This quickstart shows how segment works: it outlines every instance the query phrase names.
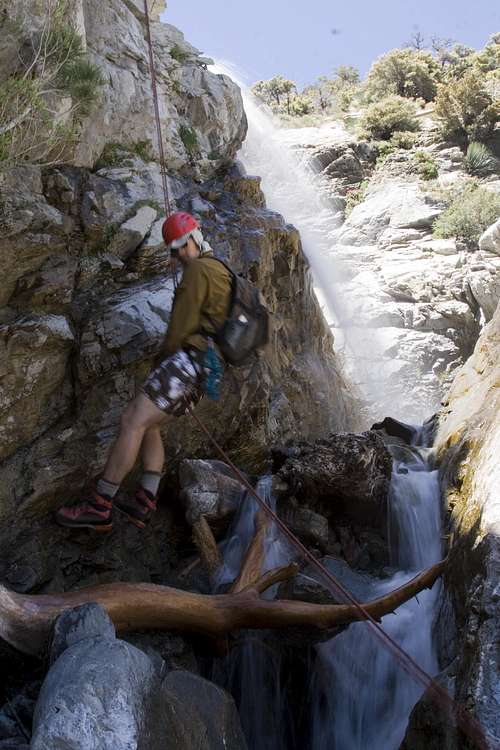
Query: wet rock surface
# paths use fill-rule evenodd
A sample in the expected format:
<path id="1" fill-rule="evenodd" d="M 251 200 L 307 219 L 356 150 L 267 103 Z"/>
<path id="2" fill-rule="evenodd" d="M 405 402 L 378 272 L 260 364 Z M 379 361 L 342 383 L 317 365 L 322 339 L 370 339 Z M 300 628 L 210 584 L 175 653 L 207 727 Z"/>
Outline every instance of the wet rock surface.
<path id="1" fill-rule="evenodd" d="M 498 514 L 500 415 L 499 389 L 500 381 L 500 306 L 485 329 L 477 343 L 473 354 L 457 375 L 441 412 L 437 440 L 440 462 L 440 472 L 447 515 L 445 532 L 452 535 L 450 561 L 444 577 L 445 595 L 438 619 L 438 643 L 442 673 L 455 700 L 466 707 L 492 737 L 493 746 L 500 741 L 500 710 L 498 694 L 499 622 L 498 582 L 500 574 L 500 534 Z M 452 726 L 442 723 L 439 716 L 429 708 L 429 701 L 425 696 L 417 705 L 412 714 L 404 748 L 438 747 L 439 737 L 450 747 L 469 747 L 468 741 Z"/>
<path id="2" fill-rule="evenodd" d="M 333 434 L 326 439 L 315 442 L 299 442 L 273 452 L 275 467 L 280 478 L 289 487 L 289 493 L 305 504 L 311 503 L 330 519 L 342 516 L 380 528 L 384 527 L 386 515 L 385 507 L 391 474 L 392 460 L 381 438 L 374 432 L 369 431 L 359 435 L 347 434 Z"/>
<path id="3" fill-rule="evenodd" d="M 24 686 L 21 692 L 11 696 L 8 701 L 0 710 L 0 748 L 7 750 L 25 750 L 30 747 L 29 743 L 32 729 L 33 715 L 40 687 L 40 682 L 31 682 Z"/>
<path id="4" fill-rule="evenodd" d="M 221 461 L 211 460 L 191 460 L 187 459 L 181 462 L 179 470 L 180 498 L 186 510 L 186 521 L 192 525 L 203 515 L 210 524 L 220 529 L 227 528 L 229 521 L 234 515 L 242 499 L 242 495 L 247 489 L 238 481 L 230 467 Z"/>

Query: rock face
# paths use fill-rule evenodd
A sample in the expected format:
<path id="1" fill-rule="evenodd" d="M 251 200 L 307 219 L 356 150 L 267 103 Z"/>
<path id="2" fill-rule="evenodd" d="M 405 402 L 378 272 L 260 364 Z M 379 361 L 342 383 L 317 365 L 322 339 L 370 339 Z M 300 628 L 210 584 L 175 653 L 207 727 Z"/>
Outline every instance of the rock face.
<path id="1" fill-rule="evenodd" d="M 181 462 L 179 470 L 180 498 L 185 506 L 187 522 L 192 526 L 203 515 L 212 524 L 220 528 L 225 528 L 241 502 L 242 494 L 246 491 L 244 487 L 235 477 L 230 467 L 221 461 L 207 460 L 191 460 L 187 459 Z"/>
<path id="2" fill-rule="evenodd" d="M 387 396 L 396 399 L 398 389 L 407 395 L 406 409 L 391 413 L 405 414 L 407 419 L 428 416 L 439 401 L 443 385 L 450 382 L 453 371 L 470 353 L 479 332 L 480 318 L 488 320 L 497 301 L 500 264 L 468 251 L 454 240 L 434 240 L 431 233 L 432 223 L 441 211 L 439 204 L 425 192 L 425 188 L 410 178 L 391 177 L 373 182 L 363 202 L 356 206 L 339 232 L 337 254 L 347 277 L 352 301 L 340 323 L 346 327 L 360 350 L 367 346 L 374 359 L 378 360 L 389 385 Z M 365 321 L 368 327 L 361 331 L 360 324 Z M 422 404 L 428 404 L 427 411 L 422 413 Z"/>
<path id="3" fill-rule="evenodd" d="M 288 485 L 290 494 L 305 502 L 313 498 L 327 517 L 344 514 L 355 520 L 362 520 L 375 526 L 384 526 L 385 507 L 391 474 L 392 460 L 380 436 L 374 432 L 366 432 L 359 435 L 335 434 L 315 443 L 298 443 L 274 452 L 275 464 L 279 466 L 278 476 Z"/>
<path id="4" fill-rule="evenodd" d="M 104 609 L 96 604 L 87 604 L 64 613 L 57 621 L 51 651 L 52 665 L 42 685 L 35 711 L 31 747 L 35 750 L 115 750 L 119 748 L 134 750 L 147 749 L 184 750 L 202 746 L 208 750 L 245 750 L 246 746 L 234 702 L 224 691 L 195 675 L 175 671 L 165 675 L 166 665 L 158 655 L 153 659 L 135 647 L 116 638 L 113 625 Z"/>
<path id="5" fill-rule="evenodd" d="M 419 423 L 436 410 L 456 370 L 471 353 L 482 325 L 492 317 L 500 296 L 500 264 L 495 243 L 497 224 L 486 231 L 477 248 L 469 248 L 454 239 L 435 239 L 431 225 L 444 208 L 435 185 L 418 179 L 413 162 L 415 150 L 425 150 L 436 163 L 440 188 L 467 180 L 461 151 L 441 143 L 429 144 L 425 131 L 413 150 L 398 149 L 387 158 L 376 163 L 377 147 L 354 141 L 344 130 L 323 127 L 288 132 L 282 139 L 294 145 L 317 174 L 316 184 L 331 206 L 330 225 L 337 219 L 339 226 L 324 243 L 323 255 L 330 257 L 329 285 L 324 295 L 333 311 L 332 323 L 338 345 L 342 346 L 349 375 L 372 404 L 370 414 L 374 419 L 387 412 L 399 419 Z M 344 162 L 349 164 L 347 178 L 343 171 Z M 495 182 L 485 181 L 485 186 L 494 189 Z M 350 211 L 344 217 L 346 201 Z"/>
<path id="6" fill-rule="evenodd" d="M 489 227 L 482 235 L 479 240 L 479 246 L 480 250 L 500 255 L 500 219 Z"/>
<path id="7" fill-rule="evenodd" d="M 172 26 L 155 22 L 151 26 L 158 82 L 159 106 L 164 132 L 167 163 L 176 170 L 183 169 L 200 174 L 210 172 L 218 164 L 231 160 L 245 135 L 246 123 L 241 98 L 235 84 L 226 76 L 216 76 L 206 70 L 207 62 L 193 46 L 186 42 L 182 33 Z M 92 166 L 106 144 L 112 142 L 128 145 L 150 140 L 154 152 L 156 148 L 156 136 L 143 14 L 137 7 L 142 4 L 118 0 L 103 4 L 95 0 L 79 0 L 86 44 L 92 60 L 99 66 L 106 80 L 100 108 L 84 125 L 76 156 L 77 163 L 83 166 Z"/>
<path id="8" fill-rule="evenodd" d="M 103 4 L 97 0 L 69 0 L 66 12 L 81 36 L 91 62 L 98 66 L 104 82 L 98 104 L 82 124 L 74 155 L 75 164 L 92 168 L 106 146 L 128 146 L 131 150 L 148 147 L 153 159 L 157 154 L 157 141 L 143 3 L 139 0 L 112 0 Z M 232 160 L 245 135 L 246 121 L 239 89 L 229 77 L 208 72 L 207 65 L 212 62 L 186 41 L 183 34 L 173 26 L 158 22 L 165 3 L 157 2 L 151 16 L 151 32 L 157 79 L 158 103 L 164 139 L 166 161 L 170 169 L 200 176 L 212 173 L 213 169 Z M 20 18 L 29 32 L 41 29 L 46 18 L 44 5 L 37 8 L 25 0 L 13 0 L 2 12 L 12 20 Z"/>
<path id="9" fill-rule="evenodd" d="M 0 326 L 0 349 L 2 356 L 0 367 L 0 460 L 4 459 L 48 429 L 71 406 L 71 389 L 67 380 L 67 368 L 70 351 L 74 343 L 74 337 L 67 319 L 63 316 L 49 315 L 19 317 L 14 323 Z"/>
<path id="10" fill-rule="evenodd" d="M 304 543 L 312 545 L 319 551 L 343 557 L 350 565 L 364 570 L 370 568 L 379 570 L 384 565 L 388 564 L 389 554 L 387 535 L 387 502 L 392 466 L 392 459 L 379 433 L 371 431 L 358 434 L 332 434 L 328 438 L 313 442 L 297 442 L 273 451 L 274 467 L 278 480 L 275 484 L 280 515 L 291 529 Z"/>
<path id="11" fill-rule="evenodd" d="M 100 4 L 91 0 L 73 0 L 70 6 L 90 52 L 106 79 L 102 101 L 85 124 L 74 163 L 51 168 L 23 167 L 0 174 L 1 277 L 0 282 L 0 517 L 2 521 L 0 567 L 6 580 L 23 591 L 41 587 L 65 589 L 84 582 L 121 579 L 166 581 L 174 553 L 169 538 L 173 500 L 159 513 L 148 538 L 148 554 L 119 523 L 107 547 L 68 543 L 68 534 L 47 524 L 47 516 L 64 502 L 78 498 L 92 476 L 101 470 L 124 408 L 148 372 L 168 325 L 173 292 L 169 258 L 161 238 L 163 196 L 161 175 L 155 156 L 142 2 L 118 0 Z M 269 350 L 249 368 L 227 372 L 221 402 L 202 401 L 198 412 L 236 462 L 248 471 L 263 467 L 268 459 L 268 445 L 301 435 L 316 439 L 334 430 L 355 428 L 356 408 L 333 352 L 332 338 L 314 296 L 298 233 L 278 215 L 266 209 L 259 178 L 247 176 L 232 159 L 244 136 L 246 127 L 239 90 L 229 79 L 206 71 L 206 62 L 173 27 L 153 23 L 171 200 L 174 207 L 196 213 L 217 255 L 254 280 L 262 290 L 275 319 Z M 213 448 L 185 417 L 165 437 L 172 476 L 181 459 L 213 456 Z M 197 151 L 186 134 L 196 133 Z M 26 9 L 15 0 L 10 11 Z M 60 544 L 60 560 L 50 553 Z M 41 19 L 29 16 L 34 26 Z"/>
<path id="12" fill-rule="evenodd" d="M 149 264 L 150 245 L 143 260 L 141 247 L 122 254 L 115 245 L 113 254 L 106 246 L 107 219 L 117 219 L 118 233 L 111 238 L 125 237 L 126 214 L 138 215 L 137 204 L 150 189 L 155 197 L 157 171 L 138 161 L 135 167 L 110 169 L 97 175 L 81 170 L 59 168 L 45 179 L 47 196 L 38 195 L 36 211 L 41 214 L 54 210 L 61 223 L 73 227 L 64 242 L 69 263 L 73 252 L 76 266 L 63 314 L 53 315 L 52 298 L 42 301 L 35 283 L 24 297 L 23 307 L 33 306 L 20 317 L 16 312 L 17 296 L 11 282 L 3 286 L 6 304 L 2 311 L 6 321 L 0 329 L 0 344 L 9 355 L 8 362 L 2 358 L 0 424 L 3 433 L 1 474 L 0 509 L 5 518 L 14 506 L 14 491 L 25 507 L 55 508 L 59 492 L 68 493 L 68 482 L 76 493 L 90 475 L 100 470 L 118 425 L 120 414 L 146 373 L 168 325 L 173 287 L 172 278 L 164 275 L 167 260 L 158 248 L 152 269 Z M 227 372 L 224 396 L 220 403 L 202 402 L 199 413 L 214 427 L 215 434 L 241 463 L 251 468 L 261 465 L 269 444 L 301 434 L 314 437 L 353 425 L 353 403 L 332 352 L 332 341 L 313 295 L 297 232 L 264 208 L 258 182 L 234 168 L 230 173 L 197 186 L 178 180 L 179 207 L 203 206 L 203 229 L 219 255 L 256 280 L 274 314 L 274 334 L 267 354 L 247 370 Z M 180 455 L 203 455 L 210 448 L 184 417 L 166 439 L 172 452 Z M 19 247 L 32 241 L 31 227 L 16 230 L 15 241 Z M 73 186 L 74 200 L 69 203 L 61 184 Z M 19 203 L 27 191 L 18 183 Z M 34 254 L 31 267 L 37 268 L 40 261 Z M 36 361 L 31 360 L 36 346 Z"/>
<path id="13" fill-rule="evenodd" d="M 434 220 L 441 212 L 439 208 L 426 201 L 417 183 L 391 180 L 377 184 L 376 189 L 368 189 L 365 200 L 354 208 L 338 235 L 338 242 L 343 245 L 370 245 L 381 239 L 383 243 L 394 239 L 404 240 L 404 230 L 429 230 Z"/>
<path id="14" fill-rule="evenodd" d="M 449 565 L 444 580 L 446 598 L 439 615 L 440 661 L 444 670 L 440 677 L 459 703 L 467 707 L 488 733 L 500 742 L 500 718 L 498 666 L 500 662 L 499 639 L 500 608 L 498 594 L 498 583 L 500 575 L 500 526 L 498 509 L 500 474 L 498 451 L 500 439 L 500 305 L 478 341 L 473 354 L 456 376 L 441 416 L 437 440 L 448 530 L 453 536 Z M 469 746 L 453 727 L 438 720 L 425 698 L 414 709 L 404 747 L 413 750 L 421 748 L 460 748 Z"/>

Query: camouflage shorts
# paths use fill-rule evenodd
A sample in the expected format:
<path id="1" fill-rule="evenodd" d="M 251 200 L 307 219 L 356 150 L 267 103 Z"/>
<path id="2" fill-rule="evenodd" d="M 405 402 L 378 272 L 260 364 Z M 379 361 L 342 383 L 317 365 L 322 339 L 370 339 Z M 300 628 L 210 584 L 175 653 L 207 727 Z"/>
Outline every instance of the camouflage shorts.
<path id="1" fill-rule="evenodd" d="M 207 372 L 202 364 L 204 353 L 196 350 L 180 350 L 162 361 L 159 366 L 152 370 L 143 385 L 141 390 L 157 407 L 166 413 L 175 416 L 183 416 L 189 407 L 194 407 L 203 396 L 203 380 Z"/>

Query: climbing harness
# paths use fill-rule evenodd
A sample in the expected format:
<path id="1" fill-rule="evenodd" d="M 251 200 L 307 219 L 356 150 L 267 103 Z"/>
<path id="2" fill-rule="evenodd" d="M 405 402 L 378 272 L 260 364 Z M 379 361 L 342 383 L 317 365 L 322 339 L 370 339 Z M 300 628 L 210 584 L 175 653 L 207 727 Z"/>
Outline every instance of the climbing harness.
<path id="1" fill-rule="evenodd" d="M 500 750 L 500 746 L 494 743 L 493 738 L 489 737 L 479 722 L 451 697 L 449 693 L 426 672 L 407 652 L 402 649 L 370 614 L 364 605 L 356 600 L 352 595 L 335 577 L 299 540 L 259 495 L 243 474 L 234 464 L 191 407 L 188 412 L 241 483 L 257 502 L 262 509 L 296 548 L 304 559 L 321 574 L 331 592 L 342 601 L 355 607 L 358 611 L 361 621 L 365 621 L 379 640 L 395 657 L 403 669 L 421 685 L 441 708 L 455 719 L 456 723 L 480 750 Z M 149 18 L 148 1 L 144 0 L 144 4 L 152 90 L 165 203 L 166 215 L 171 213 L 160 120 L 155 68 Z"/>

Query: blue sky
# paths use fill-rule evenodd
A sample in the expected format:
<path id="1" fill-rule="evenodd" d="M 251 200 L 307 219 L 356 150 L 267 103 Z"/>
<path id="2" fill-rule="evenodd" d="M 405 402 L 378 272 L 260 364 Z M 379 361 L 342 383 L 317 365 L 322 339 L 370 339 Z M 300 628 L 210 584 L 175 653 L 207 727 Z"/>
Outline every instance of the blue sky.
<path id="1" fill-rule="evenodd" d="M 280 73 L 294 80 L 301 86 L 314 81 L 318 75 L 328 74 L 339 64 L 353 64 L 365 74 L 373 60 L 381 54 L 408 41 L 416 27 L 426 36 L 434 35 L 455 39 L 476 48 L 482 47 L 493 32 L 500 31 L 500 1 L 492 0 L 167 0 L 167 9 L 162 19 L 180 28 L 187 40 L 210 56 L 237 64 L 248 83 Z"/>

